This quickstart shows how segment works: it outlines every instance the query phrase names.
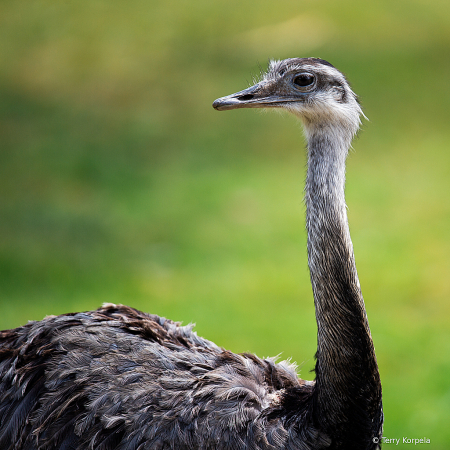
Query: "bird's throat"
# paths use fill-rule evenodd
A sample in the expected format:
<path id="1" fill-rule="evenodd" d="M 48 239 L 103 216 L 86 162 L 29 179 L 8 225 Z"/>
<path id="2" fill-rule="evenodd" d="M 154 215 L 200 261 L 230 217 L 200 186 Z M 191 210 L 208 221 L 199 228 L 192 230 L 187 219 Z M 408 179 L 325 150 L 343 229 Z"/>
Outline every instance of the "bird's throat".
<path id="1" fill-rule="evenodd" d="M 306 222 L 308 237 L 308 261 L 314 297 L 318 330 L 318 345 L 316 367 L 316 386 L 318 415 L 325 428 L 333 426 L 349 414 L 349 408 L 362 408 L 367 401 L 381 401 L 381 389 L 375 355 L 355 264 L 354 253 L 349 231 L 344 193 L 345 183 L 345 162 L 352 136 L 341 134 L 334 128 L 322 129 L 308 134 L 308 165 L 305 195 L 307 213 Z M 330 405 L 330 399 L 335 400 L 334 404 Z"/>

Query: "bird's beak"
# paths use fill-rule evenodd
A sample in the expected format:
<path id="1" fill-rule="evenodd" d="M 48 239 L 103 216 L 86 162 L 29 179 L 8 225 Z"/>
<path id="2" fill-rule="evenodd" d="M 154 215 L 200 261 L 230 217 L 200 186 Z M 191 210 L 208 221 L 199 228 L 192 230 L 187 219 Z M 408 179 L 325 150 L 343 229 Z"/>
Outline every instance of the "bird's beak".
<path id="1" fill-rule="evenodd" d="M 212 105 L 215 109 L 220 111 L 241 108 L 261 108 L 273 106 L 279 106 L 280 98 L 271 93 L 267 83 L 257 83 L 257 84 L 239 92 L 215 100 Z"/>

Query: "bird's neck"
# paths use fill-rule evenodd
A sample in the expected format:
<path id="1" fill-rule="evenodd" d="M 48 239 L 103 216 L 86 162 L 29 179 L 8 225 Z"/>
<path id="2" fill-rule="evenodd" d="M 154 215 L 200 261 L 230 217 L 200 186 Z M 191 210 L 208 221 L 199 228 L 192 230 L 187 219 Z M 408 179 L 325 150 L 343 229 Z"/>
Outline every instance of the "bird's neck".
<path id="1" fill-rule="evenodd" d="M 381 388 L 375 354 L 356 268 L 353 249 L 349 231 L 344 193 L 345 181 L 345 160 L 354 133 L 328 125 L 307 130 L 308 144 L 308 166 L 305 193 L 307 213 L 308 251 L 308 260 L 313 291 L 318 329 L 318 343 L 316 367 L 316 416 L 326 430 L 343 436 L 352 431 L 345 428 L 349 423 L 354 427 L 363 420 L 365 425 L 380 419 L 381 409 Z"/>

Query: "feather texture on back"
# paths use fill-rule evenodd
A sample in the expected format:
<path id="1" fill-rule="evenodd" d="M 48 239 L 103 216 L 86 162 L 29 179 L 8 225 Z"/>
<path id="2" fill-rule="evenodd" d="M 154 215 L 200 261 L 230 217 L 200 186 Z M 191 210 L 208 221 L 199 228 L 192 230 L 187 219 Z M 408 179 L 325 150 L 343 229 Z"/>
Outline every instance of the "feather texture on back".
<path id="1" fill-rule="evenodd" d="M 109 304 L 96 311 L 52 317 L 0 333 L 0 448 L 5 450 L 26 449 L 96 449 L 101 450 L 124 449 L 239 449 L 310 448 L 308 444 L 321 439 L 326 443 L 328 439 L 302 427 L 294 427 L 296 415 L 307 413 L 313 389 L 313 383 L 298 379 L 293 366 L 286 362 L 276 363 L 271 359 L 261 359 L 249 354 L 238 355 L 221 349 L 213 343 L 197 336 L 190 326 L 184 326 L 157 316 L 143 313 L 128 307 Z M 298 408 L 303 401 L 305 408 Z"/>

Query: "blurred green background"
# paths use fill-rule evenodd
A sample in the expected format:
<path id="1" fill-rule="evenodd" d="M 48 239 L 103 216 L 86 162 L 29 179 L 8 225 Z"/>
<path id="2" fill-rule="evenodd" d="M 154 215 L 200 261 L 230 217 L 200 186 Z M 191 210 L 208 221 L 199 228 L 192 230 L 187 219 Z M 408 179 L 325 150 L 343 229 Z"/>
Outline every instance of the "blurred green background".
<path id="1" fill-rule="evenodd" d="M 218 113 L 210 105 L 215 98 L 243 89 L 270 59 L 312 55 L 327 59 L 347 75 L 368 116 L 347 163 L 347 199 L 356 258 L 383 381 L 386 438 L 430 438 L 432 449 L 447 449 L 450 442 L 450 112 L 450 4 L 447 0 L 341 1 L 149 0 L 92 0 L 60 1 L 9 0 L 0 3 L 0 330 L 53 314 L 98 308 L 103 302 L 121 303 L 187 323 L 196 321 L 198 333 L 233 351 L 291 357 L 299 363 L 302 378 L 311 379 L 316 345 L 316 326 L 306 258 L 303 193 L 305 173 L 304 142 L 298 122 L 291 116 L 246 110 Z"/>

